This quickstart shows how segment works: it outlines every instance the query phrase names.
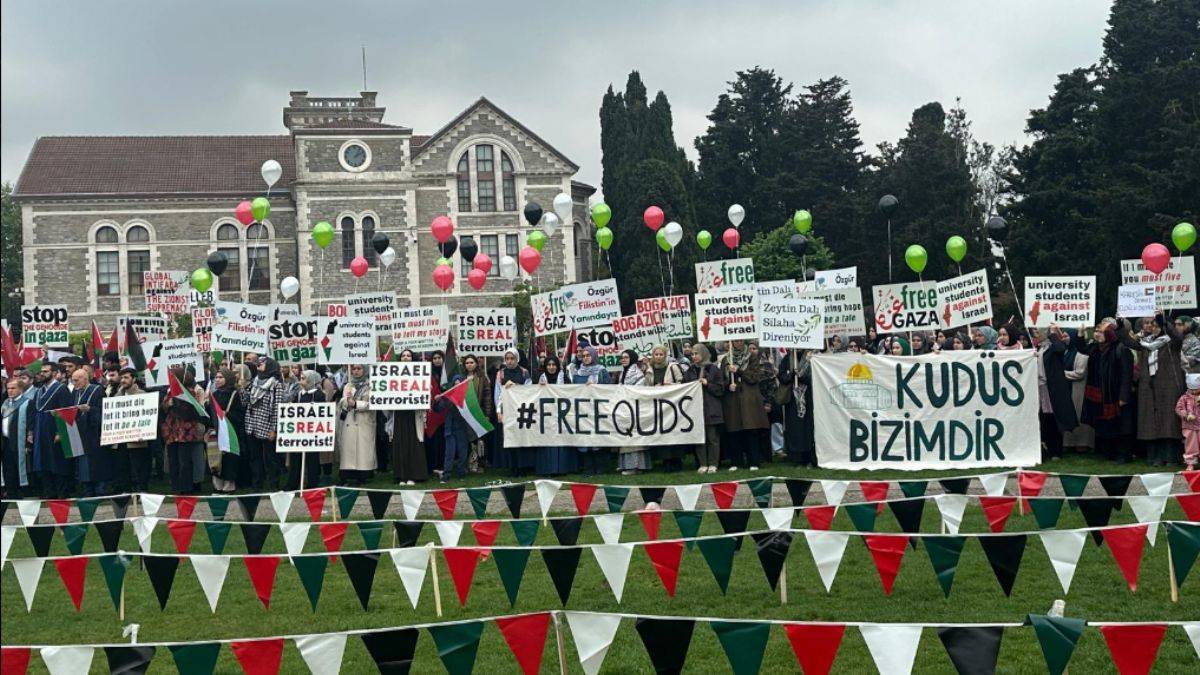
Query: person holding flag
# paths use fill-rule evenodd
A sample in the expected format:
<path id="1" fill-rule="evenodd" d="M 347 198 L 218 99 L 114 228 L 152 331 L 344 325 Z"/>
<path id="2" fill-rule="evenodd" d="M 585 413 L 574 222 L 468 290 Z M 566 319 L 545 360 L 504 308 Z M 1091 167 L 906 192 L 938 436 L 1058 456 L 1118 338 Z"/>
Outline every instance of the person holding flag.
<path id="1" fill-rule="evenodd" d="M 242 394 L 238 389 L 237 378 L 229 368 L 220 368 L 213 379 L 214 388 L 209 398 L 208 405 L 209 416 L 213 421 L 214 429 L 210 431 L 210 437 L 216 440 L 219 458 L 210 463 L 213 467 L 213 485 L 216 492 L 227 493 L 236 491 L 241 459 L 241 449 L 244 445 L 245 407 Z"/>
<path id="2" fill-rule="evenodd" d="M 90 382 L 86 368 L 78 368 L 70 375 L 76 412 L 73 422 L 81 443 L 76 463 L 77 478 L 82 487 L 84 497 L 105 496 L 114 478 L 114 463 L 111 450 L 100 445 L 103 391 L 99 385 Z"/>
<path id="3" fill-rule="evenodd" d="M 192 370 L 177 366 L 168 369 L 168 391 L 163 403 L 161 437 L 166 445 L 168 456 L 168 470 L 173 494 L 196 494 L 203 476 L 205 461 L 204 445 L 205 427 L 209 417 L 199 399 L 205 395 L 196 385 Z"/>
<path id="4" fill-rule="evenodd" d="M 37 392 L 34 396 L 33 442 L 32 465 L 41 482 L 41 493 L 44 498 L 69 498 L 73 491 L 74 459 L 63 455 L 59 441 L 57 421 L 52 411 L 70 407 L 74 401 L 67 386 L 62 380 L 63 375 L 59 367 L 50 363 L 35 362 L 30 364 L 30 370 L 35 373 Z"/>
<path id="5" fill-rule="evenodd" d="M 441 478 L 443 484 L 450 476 L 466 477 L 466 463 L 470 441 L 481 438 L 494 429 L 489 420 L 479 396 L 475 381 L 471 378 L 465 378 L 459 374 L 454 374 L 451 380 L 451 387 L 432 402 L 435 410 L 444 413 L 445 461 Z"/>

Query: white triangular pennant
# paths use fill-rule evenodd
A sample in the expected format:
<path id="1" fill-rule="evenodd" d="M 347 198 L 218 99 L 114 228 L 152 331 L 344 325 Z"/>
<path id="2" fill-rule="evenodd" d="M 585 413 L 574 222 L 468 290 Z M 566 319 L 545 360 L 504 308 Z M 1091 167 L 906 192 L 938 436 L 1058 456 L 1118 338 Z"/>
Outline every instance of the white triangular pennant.
<path id="1" fill-rule="evenodd" d="M 140 493 L 138 495 L 143 515 L 148 516 L 157 516 L 166 496 L 160 494 Z"/>
<path id="2" fill-rule="evenodd" d="M 1148 495 L 1153 496 L 1165 496 L 1170 494 L 1173 485 L 1175 474 L 1171 473 L 1153 473 L 1149 474 L 1142 474 L 1139 476 Z"/>
<path id="3" fill-rule="evenodd" d="M 212 556 L 200 555 L 191 557 L 191 562 L 196 576 L 208 601 L 211 611 L 215 613 L 229 566 L 230 560 L 228 556 Z"/>
<path id="4" fill-rule="evenodd" d="M 1139 523 L 1149 523 L 1146 532 L 1146 537 L 1151 547 L 1155 544 L 1158 527 L 1157 523 L 1164 511 L 1168 497 L 1164 495 L 1159 496 L 1129 496 L 1127 500 Z"/>
<path id="5" fill-rule="evenodd" d="M 1190 640 L 1198 658 L 1200 658 L 1200 622 L 1182 624 L 1183 628 Z"/>
<path id="6" fill-rule="evenodd" d="M 423 584 L 429 565 L 430 548 L 422 546 L 409 548 L 393 549 L 389 551 L 398 574 L 402 581 L 407 594 L 414 609 L 416 609 Z"/>
<path id="7" fill-rule="evenodd" d="M 278 491 L 270 493 L 269 497 L 273 507 L 281 523 L 286 520 L 295 496 L 295 492 Z"/>
<path id="8" fill-rule="evenodd" d="M 606 544 L 591 547 L 592 552 L 606 579 L 611 588 L 617 603 L 621 602 L 622 596 L 634 544 Z"/>
<path id="9" fill-rule="evenodd" d="M 1065 593 L 1069 592 L 1069 588 L 1088 532 L 1081 530 L 1049 530 L 1038 533 L 1056 574 Z"/>
<path id="10" fill-rule="evenodd" d="M 400 492 L 403 509 L 407 520 L 414 520 L 418 514 L 426 492 L 419 490 L 406 490 Z"/>
<path id="11" fill-rule="evenodd" d="M 41 504 L 41 500 L 18 500 L 17 505 L 20 516 L 23 523 L 26 527 L 32 526 L 36 521 L 40 512 Z"/>
<path id="12" fill-rule="evenodd" d="M 597 675 L 621 621 L 620 615 L 565 612 L 583 671 L 587 675 Z"/>
<path id="13" fill-rule="evenodd" d="M 434 523 L 440 540 L 443 547 L 456 547 L 460 538 L 463 527 L 463 521 L 437 521 Z"/>
<path id="14" fill-rule="evenodd" d="M 286 523 L 286 522 L 279 525 L 281 533 L 284 539 L 287 552 L 289 556 L 294 556 L 302 553 L 309 534 L 312 523 L 308 522 L 296 522 Z"/>
<path id="15" fill-rule="evenodd" d="M 832 531 L 805 530 L 804 533 L 811 553 L 825 587 L 828 593 L 838 571 L 849 537 L 849 533 Z"/>
<path id="16" fill-rule="evenodd" d="M 821 485 L 827 504 L 832 505 L 840 505 L 849 485 L 849 481 L 839 480 L 829 480 L 823 479 L 818 481 Z"/>
<path id="17" fill-rule="evenodd" d="M 36 594 L 40 578 L 46 558 L 18 558 L 13 560 L 14 570 L 27 607 L 27 611 L 31 611 L 32 603 Z"/>
<path id="18" fill-rule="evenodd" d="M 987 474 L 977 476 L 985 492 L 989 496 L 1003 496 L 1009 476 L 1009 473 L 997 473 L 995 474 Z"/>
<path id="19" fill-rule="evenodd" d="M 593 520 L 601 536 L 602 540 L 605 544 L 614 544 L 619 543 L 623 525 L 624 513 L 619 513 L 602 514 L 595 516 Z"/>
<path id="20" fill-rule="evenodd" d="M 958 534 L 968 500 L 967 495 L 948 493 L 936 495 L 935 501 L 939 509 L 944 529 L 950 534 Z"/>
<path id="21" fill-rule="evenodd" d="M 880 675 L 907 675 L 911 673 L 923 627 L 898 624 L 859 625 L 859 630 L 867 645 Z"/>
<path id="22" fill-rule="evenodd" d="M 347 638 L 345 633 L 326 634 L 310 635 L 294 638 L 295 644 L 309 669 L 313 675 L 336 674 L 340 672 Z"/>
<path id="23" fill-rule="evenodd" d="M 160 519 L 156 517 L 142 516 L 133 519 L 133 526 L 140 546 L 143 552 L 149 554 L 151 551 L 152 534 Z"/>
<path id="24" fill-rule="evenodd" d="M 766 523 L 769 530 L 781 530 L 790 528 L 794 513 L 794 507 L 775 507 L 760 509 Z"/>
<path id="25" fill-rule="evenodd" d="M 685 485 L 678 485 L 674 486 L 674 490 L 683 510 L 695 510 L 703 484 L 687 484 Z"/>
<path id="26" fill-rule="evenodd" d="M 535 480 L 535 487 L 540 509 L 544 519 L 547 516 L 551 506 L 562 484 L 561 482 L 553 480 Z"/>
<path id="27" fill-rule="evenodd" d="M 51 675 L 85 675 L 89 672 L 94 654 L 94 647 L 86 646 L 63 646 L 59 647 L 45 647 L 40 650 L 41 657 Z"/>
<path id="28" fill-rule="evenodd" d="M 0 570 L 6 564 L 10 548 L 15 538 L 16 528 L 11 526 L 3 526 L 0 530 Z"/>

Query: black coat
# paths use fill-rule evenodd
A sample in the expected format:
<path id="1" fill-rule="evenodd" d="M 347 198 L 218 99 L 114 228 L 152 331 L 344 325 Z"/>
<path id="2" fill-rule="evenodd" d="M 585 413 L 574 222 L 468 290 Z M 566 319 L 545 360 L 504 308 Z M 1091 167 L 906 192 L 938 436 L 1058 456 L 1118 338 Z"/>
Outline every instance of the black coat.
<path id="1" fill-rule="evenodd" d="M 698 381 L 703 373 L 703 377 L 707 380 L 707 386 L 702 387 L 704 393 L 703 395 L 704 425 L 709 426 L 723 424 L 724 420 L 723 414 L 722 401 L 726 388 L 726 382 L 723 369 L 713 363 L 709 362 L 697 367 L 693 366 L 684 371 L 683 378 L 684 382 Z"/>
<path id="2" fill-rule="evenodd" d="M 1049 346 L 1041 356 L 1051 408 L 1060 433 L 1074 430 L 1079 424 L 1072 395 L 1072 383 L 1066 379 L 1066 367 L 1063 358 L 1067 351 L 1066 343 L 1052 335 L 1049 339 Z"/>

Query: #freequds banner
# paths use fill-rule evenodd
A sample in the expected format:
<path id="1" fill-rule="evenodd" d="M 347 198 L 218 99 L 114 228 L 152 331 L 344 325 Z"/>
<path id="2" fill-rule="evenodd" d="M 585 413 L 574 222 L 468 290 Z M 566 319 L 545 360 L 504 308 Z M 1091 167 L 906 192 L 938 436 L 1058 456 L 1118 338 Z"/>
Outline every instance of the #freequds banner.
<path id="1" fill-rule="evenodd" d="M 512 386 L 504 389 L 503 398 L 505 447 L 612 447 L 663 444 L 698 444 L 704 442 L 703 400 L 699 382 L 655 387 L 615 385 L 556 385 Z"/>
<path id="2" fill-rule="evenodd" d="M 1030 350 L 949 352 L 927 357 L 897 357 L 856 354 L 815 355 L 812 364 L 813 372 L 815 437 L 819 463 L 822 467 L 840 469 L 889 469 L 910 470 L 985 467 L 1033 466 L 1040 462 L 1036 355 Z"/>

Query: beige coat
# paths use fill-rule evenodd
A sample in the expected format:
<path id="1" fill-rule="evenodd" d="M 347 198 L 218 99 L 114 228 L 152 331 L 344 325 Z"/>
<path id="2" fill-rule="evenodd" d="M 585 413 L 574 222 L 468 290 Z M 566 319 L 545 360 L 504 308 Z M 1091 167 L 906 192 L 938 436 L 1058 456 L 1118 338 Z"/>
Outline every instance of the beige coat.
<path id="1" fill-rule="evenodd" d="M 338 405 L 338 422 L 336 443 L 340 460 L 340 469 L 354 471 L 374 471 L 377 467 L 375 444 L 376 428 L 375 411 L 370 409 L 369 385 L 362 387 L 359 396 L 355 397 L 353 384 L 347 384 Z"/>

